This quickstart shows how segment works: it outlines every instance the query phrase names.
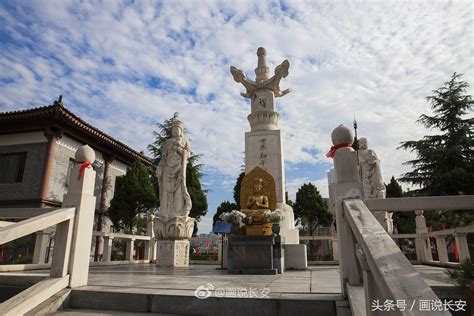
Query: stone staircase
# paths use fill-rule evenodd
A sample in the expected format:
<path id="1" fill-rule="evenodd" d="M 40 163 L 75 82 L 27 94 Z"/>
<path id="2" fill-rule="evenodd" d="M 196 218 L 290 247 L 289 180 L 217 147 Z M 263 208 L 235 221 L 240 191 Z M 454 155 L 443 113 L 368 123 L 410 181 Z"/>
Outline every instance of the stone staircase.
<path id="1" fill-rule="evenodd" d="M 31 311 L 31 315 L 45 314 L 50 315 L 117 315 L 121 314 L 134 315 L 249 315 L 263 316 L 268 315 L 308 315 L 347 316 L 351 314 L 348 302 L 341 295 L 321 294 L 284 294 L 277 296 L 263 299 L 243 298 L 222 298 L 212 296 L 206 299 L 199 299 L 187 291 L 165 294 L 152 289 L 148 290 L 138 289 L 126 292 L 122 289 L 111 287 L 86 286 L 86 287 L 70 290 L 66 290 L 53 297 L 33 311 Z"/>

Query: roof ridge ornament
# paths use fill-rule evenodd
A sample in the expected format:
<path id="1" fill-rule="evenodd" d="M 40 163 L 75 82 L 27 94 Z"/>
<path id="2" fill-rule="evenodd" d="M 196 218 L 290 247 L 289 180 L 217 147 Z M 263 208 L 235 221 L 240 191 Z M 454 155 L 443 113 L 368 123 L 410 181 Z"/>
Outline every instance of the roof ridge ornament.
<path id="1" fill-rule="evenodd" d="M 252 98 L 256 90 L 264 90 L 269 89 L 273 91 L 276 97 L 281 97 L 292 91 L 288 89 L 281 91 L 279 85 L 281 79 L 287 77 L 289 73 L 289 62 L 287 59 L 275 68 L 275 72 L 274 77 L 268 78 L 269 68 L 267 65 L 266 57 L 267 53 L 264 47 L 259 47 L 257 51 L 258 61 L 257 68 L 255 69 L 256 79 L 255 81 L 247 79 L 243 71 L 233 66 L 230 67 L 230 71 L 235 81 L 242 84 L 246 88 L 246 92 L 241 94 L 243 97 Z"/>
<path id="2" fill-rule="evenodd" d="M 54 101 L 53 106 L 57 106 L 64 107 L 64 105 L 62 99 L 63 98 L 62 95 L 59 95 L 58 99 Z"/>

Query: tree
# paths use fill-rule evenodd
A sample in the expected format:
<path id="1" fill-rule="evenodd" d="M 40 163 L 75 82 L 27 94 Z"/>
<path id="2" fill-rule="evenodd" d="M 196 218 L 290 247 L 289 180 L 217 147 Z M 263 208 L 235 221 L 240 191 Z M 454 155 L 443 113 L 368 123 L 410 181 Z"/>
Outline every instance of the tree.
<path id="1" fill-rule="evenodd" d="M 208 203 L 206 194 L 208 190 L 203 190 L 200 181 L 203 175 L 202 171 L 203 165 L 198 163 L 198 161 L 201 155 L 197 155 L 191 152 L 188 160 L 186 172 L 186 186 L 192 202 L 192 207 L 190 212 L 190 216 L 196 219 L 193 235 L 197 234 L 197 222 L 207 213 Z M 162 155 L 163 146 L 166 140 L 171 137 L 171 128 L 174 121 L 178 119 L 178 114 L 176 111 L 171 119 L 167 119 L 162 123 L 157 123 L 158 130 L 152 133 L 155 137 L 155 141 L 147 146 L 148 149 L 151 153 L 155 164 L 157 165 L 161 159 Z M 153 171 L 153 182 L 156 192 L 159 192 L 158 183 Z"/>
<path id="2" fill-rule="evenodd" d="M 236 210 L 237 208 L 236 204 L 228 201 L 227 200 L 223 202 L 217 208 L 216 212 L 213 217 L 213 228 L 215 224 L 215 223 L 221 219 L 219 217 L 222 213 L 227 212 L 231 212 L 232 210 Z"/>
<path id="3" fill-rule="evenodd" d="M 310 235 L 312 235 L 318 225 L 326 226 L 332 225 L 333 220 L 333 215 L 329 212 L 327 204 L 323 199 L 316 187 L 311 182 L 307 184 L 303 184 L 298 190 L 296 194 L 296 199 L 294 205 L 294 215 L 307 230 Z"/>
<path id="4" fill-rule="evenodd" d="M 465 93 L 468 87 L 468 83 L 460 80 L 462 75 L 454 73 L 449 81 L 445 83 L 443 87 L 433 91 L 433 95 L 426 97 L 434 113 L 432 117 L 423 113 L 417 121 L 429 129 L 438 130 L 437 134 L 424 136 L 422 140 L 402 142 L 400 148 L 416 153 L 416 158 L 403 164 L 411 166 L 413 170 L 402 175 L 400 181 L 420 187 L 412 191 L 414 195 L 423 196 L 429 195 L 434 196 L 447 195 L 474 194 L 474 117 L 466 118 L 466 115 L 471 113 L 474 103 L 471 96 Z M 428 212 L 427 217 L 428 226 L 442 222 L 454 225 L 468 225 L 474 218 L 467 212 L 460 211 L 454 212 Z"/>
<path id="5" fill-rule="evenodd" d="M 426 97 L 435 115 L 429 116 L 423 113 L 417 121 L 429 129 L 437 129 L 440 134 L 424 136 L 422 140 L 402 142 L 400 148 L 416 153 L 417 158 L 403 163 L 413 167 L 413 170 L 402 175 L 400 181 L 412 184 L 421 188 L 414 191 L 419 195 L 430 195 L 434 196 L 445 195 L 474 194 L 474 118 L 465 118 L 466 114 L 470 113 L 474 103 L 470 95 L 464 93 L 469 86 L 468 83 L 459 80 L 462 75 L 454 73 L 449 81 L 444 84 L 445 86 L 433 91 L 433 95 Z"/>
<path id="6" fill-rule="evenodd" d="M 241 209 L 240 200 L 240 190 L 242 181 L 245 175 L 245 172 L 241 172 L 238 177 L 236 181 L 236 183 L 233 190 L 233 195 L 236 207 L 233 209 L 239 210 Z"/>
<path id="7" fill-rule="evenodd" d="M 402 188 L 395 178 L 396 177 L 392 176 L 389 184 L 385 184 L 386 188 L 386 197 L 388 198 L 397 197 L 401 197 L 403 196 L 403 192 Z"/>
<path id="8" fill-rule="evenodd" d="M 219 217 L 222 213 L 227 212 L 229 212 L 233 210 L 239 210 L 241 209 L 240 202 L 240 191 L 241 183 L 245 175 L 245 172 L 241 172 L 238 177 L 236 181 L 236 183 L 233 189 L 233 191 L 234 203 L 227 201 L 227 200 L 221 203 L 213 217 L 213 227 L 218 220 L 219 222 Z"/>
<path id="9" fill-rule="evenodd" d="M 393 221 L 398 233 L 413 233 L 415 230 L 415 216 L 414 212 L 393 212 Z M 395 178 L 396 177 L 392 176 L 389 184 L 385 184 L 386 188 L 386 198 L 394 198 L 403 197 L 404 195 L 402 188 Z"/>
<path id="10" fill-rule="evenodd" d="M 143 214 L 156 207 L 156 196 L 149 174 L 148 168 L 139 161 L 135 161 L 127 171 L 125 175 L 116 178 L 114 196 L 110 204 L 108 211 L 109 216 L 115 228 L 128 228 L 131 230 L 135 226 L 136 220 L 138 214 Z"/>

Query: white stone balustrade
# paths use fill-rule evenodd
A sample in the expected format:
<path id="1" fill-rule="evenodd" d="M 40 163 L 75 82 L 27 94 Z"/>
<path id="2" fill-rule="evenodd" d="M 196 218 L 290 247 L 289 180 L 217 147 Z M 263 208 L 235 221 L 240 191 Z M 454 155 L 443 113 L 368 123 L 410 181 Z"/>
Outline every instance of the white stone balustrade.
<path id="1" fill-rule="evenodd" d="M 87 145 L 77 149 L 75 157 L 80 163 L 73 168 L 68 188 L 68 193 L 63 196 L 63 208 L 57 209 L 37 209 L 29 210 L 30 214 L 35 212 L 34 217 L 0 228 L 0 245 L 30 234 L 43 231 L 48 227 L 56 225 L 55 243 L 50 272 L 50 278 L 43 280 L 15 296 L 0 304 L 0 315 L 18 315 L 26 313 L 66 287 L 74 287 L 87 285 L 89 264 L 89 257 L 92 233 L 92 227 L 95 208 L 95 198 L 94 193 L 95 171 L 87 164 L 81 163 L 92 163 L 95 159 L 95 152 Z M 37 241 L 37 253 L 34 260 L 41 262 L 44 258 L 44 240 L 41 236 Z M 1 210 L 1 215 L 7 217 L 11 209 Z"/>
<path id="2" fill-rule="evenodd" d="M 32 262 L 34 264 L 41 264 L 46 263 L 46 255 L 49 239 L 50 232 L 46 230 L 42 230 L 37 232 L 36 233 L 34 250 Z"/>
<path id="3" fill-rule="evenodd" d="M 102 262 L 106 264 L 110 264 L 139 263 L 147 263 L 151 261 L 150 257 L 149 257 L 152 251 L 151 246 L 151 236 L 136 235 L 117 233 L 111 233 L 95 231 L 91 234 L 96 237 L 103 238 L 104 248 L 102 258 Z M 113 241 L 119 239 L 124 240 L 126 247 L 125 252 L 125 256 L 124 260 L 118 261 L 112 261 Z M 145 244 L 144 253 L 144 259 L 142 260 L 135 259 L 136 255 L 135 242 L 137 240 L 143 240 Z M 94 265 L 100 264 L 100 262 L 93 262 Z"/>
<path id="4" fill-rule="evenodd" d="M 364 203 L 361 184 L 358 179 L 358 169 L 356 153 L 351 146 L 354 140 L 354 133 L 349 129 L 341 125 L 333 131 L 331 136 L 334 146 L 331 150 L 334 154 L 334 165 L 336 176 L 335 200 L 338 237 L 340 248 L 341 287 L 343 296 L 352 296 L 349 292 L 363 280 L 366 315 L 375 315 L 371 308 L 371 303 L 378 299 L 390 299 L 394 301 L 401 299 L 410 301 L 423 299 L 432 300 L 438 299 L 434 293 L 421 276 L 413 267 L 391 238 Z M 417 228 L 421 229 L 425 219 L 421 217 L 417 221 Z M 430 315 L 449 315 L 449 312 L 438 312 L 432 311 Z M 407 315 L 412 312 L 400 312 L 396 314 Z M 354 305 L 352 310 L 357 310 Z M 352 303 L 358 300 L 351 300 Z"/>
<path id="5" fill-rule="evenodd" d="M 415 243 L 417 259 L 422 262 L 428 262 L 433 261 L 431 249 L 431 245 L 429 237 L 425 237 L 423 235 L 428 233 L 428 229 L 426 225 L 426 221 L 422 210 L 416 210 L 415 212 L 416 216 L 415 220 L 416 224 L 416 232 L 417 236 L 415 240 Z"/>

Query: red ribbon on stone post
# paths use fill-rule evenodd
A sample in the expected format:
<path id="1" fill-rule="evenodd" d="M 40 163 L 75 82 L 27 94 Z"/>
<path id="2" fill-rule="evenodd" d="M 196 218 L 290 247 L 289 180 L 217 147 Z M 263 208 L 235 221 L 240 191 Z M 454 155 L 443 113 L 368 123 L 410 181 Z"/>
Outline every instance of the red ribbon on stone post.
<path id="1" fill-rule="evenodd" d="M 82 177 L 86 168 L 91 168 L 91 165 L 93 165 L 89 162 L 79 162 L 77 163 L 81 163 L 81 165 L 77 179 L 78 180 Z"/>
<path id="2" fill-rule="evenodd" d="M 349 148 L 352 147 L 352 144 L 346 143 L 342 143 L 344 144 L 339 144 L 335 146 L 331 146 L 330 150 L 326 155 L 326 157 L 330 158 L 334 158 L 335 154 L 335 153 L 337 150 L 337 149 L 349 147 Z"/>

